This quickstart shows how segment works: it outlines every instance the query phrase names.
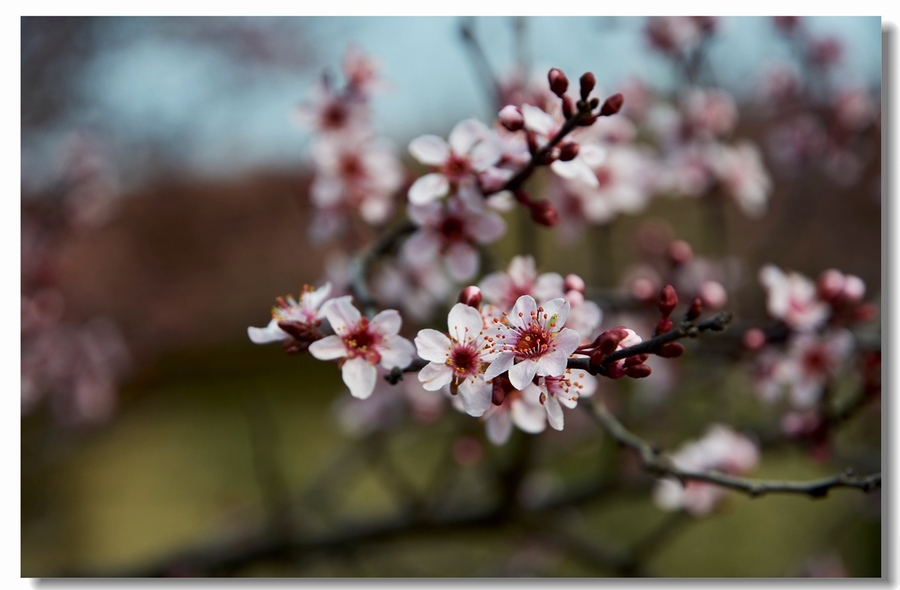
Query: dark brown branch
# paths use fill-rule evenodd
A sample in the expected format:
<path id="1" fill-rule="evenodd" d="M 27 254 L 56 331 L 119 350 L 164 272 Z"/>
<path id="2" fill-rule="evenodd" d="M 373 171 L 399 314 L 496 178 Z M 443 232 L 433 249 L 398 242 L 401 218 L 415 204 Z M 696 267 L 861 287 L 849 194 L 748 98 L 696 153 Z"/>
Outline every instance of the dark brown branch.
<path id="1" fill-rule="evenodd" d="M 737 490 L 746 493 L 752 497 L 758 497 L 770 493 L 791 493 L 805 495 L 816 498 L 825 497 L 831 489 L 843 487 L 854 488 L 867 492 L 880 488 L 881 484 L 881 473 L 864 476 L 855 476 L 851 470 L 823 479 L 807 481 L 779 481 L 750 479 L 728 475 L 717 471 L 698 471 L 681 469 L 674 465 L 670 459 L 661 454 L 659 446 L 649 442 L 632 433 L 617 420 L 601 401 L 585 400 L 585 406 L 600 424 L 615 440 L 639 453 L 644 469 L 659 477 L 673 477 L 683 482 L 688 480 L 701 481 Z"/>
<path id="2" fill-rule="evenodd" d="M 379 236 L 378 240 L 362 255 L 357 259 L 351 273 L 350 287 L 358 303 L 363 309 L 364 314 L 371 317 L 377 313 L 377 304 L 370 292 L 366 283 L 370 268 L 376 259 L 389 253 L 403 237 L 415 231 L 416 227 L 412 222 L 407 221 L 393 227 Z"/>

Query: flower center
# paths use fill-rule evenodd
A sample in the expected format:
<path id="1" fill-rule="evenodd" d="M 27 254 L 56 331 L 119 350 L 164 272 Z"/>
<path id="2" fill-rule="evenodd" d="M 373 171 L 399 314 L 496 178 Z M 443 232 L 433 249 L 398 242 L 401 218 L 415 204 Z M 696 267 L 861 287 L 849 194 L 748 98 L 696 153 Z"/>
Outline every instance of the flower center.
<path id="1" fill-rule="evenodd" d="M 361 162 L 357 156 L 352 154 L 348 155 L 344 155 L 341 160 L 340 165 L 340 169 L 342 176 L 352 179 L 356 179 L 364 176 L 364 169 Z"/>
<path id="2" fill-rule="evenodd" d="M 354 331 L 349 333 L 343 337 L 343 341 L 349 353 L 349 358 L 363 357 L 369 362 L 373 364 L 378 363 L 381 358 L 380 353 L 374 348 L 380 343 L 381 339 L 378 333 L 370 331 L 368 318 L 363 317 L 357 325 Z"/>
<path id="3" fill-rule="evenodd" d="M 447 241 L 460 241 L 465 239 L 464 226 L 462 220 L 454 216 L 448 216 L 441 222 L 440 231 Z"/>
<path id="4" fill-rule="evenodd" d="M 461 180 L 470 173 L 471 167 L 468 158 L 462 157 L 452 153 L 445 163 L 443 169 L 443 173 L 451 182 Z"/>
<path id="5" fill-rule="evenodd" d="M 540 356 L 548 350 L 553 336 L 534 322 L 529 327 L 521 331 L 518 339 L 515 345 L 515 352 L 517 357 L 522 358 L 531 358 Z"/>
<path id="6" fill-rule="evenodd" d="M 334 101 L 329 104 L 324 110 L 322 114 L 322 127 L 326 129 L 335 129 L 343 127 L 347 119 L 347 110 L 340 102 Z"/>
<path id="7" fill-rule="evenodd" d="M 448 360 L 448 364 L 453 368 L 454 374 L 457 378 L 464 378 L 469 376 L 478 371 L 481 363 L 474 349 L 469 346 L 457 346 L 452 352 Z"/>

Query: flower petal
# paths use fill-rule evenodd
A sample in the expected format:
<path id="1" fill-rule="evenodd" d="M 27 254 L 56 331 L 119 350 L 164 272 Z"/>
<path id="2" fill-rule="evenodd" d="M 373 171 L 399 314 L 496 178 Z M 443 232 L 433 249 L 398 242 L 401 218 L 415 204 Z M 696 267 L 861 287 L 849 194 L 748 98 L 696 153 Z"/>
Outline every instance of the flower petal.
<path id="1" fill-rule="evenodd" d="M 337 334 L 342 335 L 347 333 L 358 324 L 361 318 L 361 313 L 351 304 L 352 296 L 347 295 L 329 301 L 323 311 L 332 328 Z"/>
<path id="2" fill-rule="evenodd" d="M 486 420 L 486 434 L 489 441 L 496 445 L 501 445 L 507 443 L 512 431 L 512 420 L 509 411 L 498 409 L 492 413 Z"/>
<path id="3" fill-rule="evenodd" d="M 505 352 L 499 354 L 495 360 L 491 363 L 485 373 L 484 378 L 486 380 L 490 380 L 509 370 L 513 365 L 515 358 L 514 352 Z"/>
<path id="4" fill-rule="evenodd" d="M 388 370 L 397 367 L 402 369 L 407 367 L 411 362 L 415 355 L 415 348 L 413 344 L 405 338 L 395 335 L 388 335 L 384 340 L 376 349 L 381 356 L 380 365 Z"/>
<path id="5" fill-rule="evenodd" d="M 409 152 L 415 159 L 424 164 L 437 166 L 445 162 L 449 156 L 450 150 L 448 143 L 442 138 L 435 135 L 429 135 L 420 136 L 412 140 L 409 145 Z"/>
<path id="6" fill-rule="evenodd" d="M 387 309 L 380 312 L 372 318 L 370 325 L 376 330 L 383 335 L 393 335 L 397 334 L 402 324 L 402 318 L 397 310 Z"/>
<path id="7" fill-rule="evenodd" d="M 476 339 L 482 330 L 483 322 L 479 311 L 463 303 L 457 303 L 452 307 L 448 316 L 448 325 L 451 335 L 457 342 L 462 343 Z"/>
<path id="8" fill-rule="evenodd" d="M 564 418 L 563 411 L 556 397 L 554 396 L 548 396 L 545 400 L 544 406 L 550 426 L 556 430 L 563 430 L 564 422 Z"/>
<path id="9" fill-rule="evenodd" d="M 448 138 L 450 146 L 455 154 L 460 155 L 468 154 L 474 145 L 489 135 L 489 129 L 480 121 L 476 119 L 467 119 L 458 123 L 450 133 Z"/>
<path id="10" fill-rule="evenodd" d="M 560 330 L 564 325 L 567 319 L 571 306 L 564 298 L 555 298 L 540 305 L 544 311 L 543 315 L 548 315 L 546 321 L 541 316 L 541 321 L 545 327 L 549 327 L 550 322 L 554 324 L 554 331 Z"/>
<path id="11" fill-rule="evenodd" d="M 451 346 L 450 339 L 444 334 L 436 330 L 430 329 L 421 329 L 415 339 L 415 343 L 417 350 L 419 356 L 428 361 L 438 363 L 444 363 L 448 357 Z"/>
<path id="12" fill-rule="evenodd" d="M 347 349 L 341 337 L 336 335 L 330 335 L 309 345 L 309 351 L 315 359 L 324 360 L 331 360 L 347 356 Z"/>
<path id="13" fill-rule="evenodd" d="M 532 314 L 536 313 L 537 305 L 534 298 L 529 295 L 522 295 L 517 300 L 508 316 L 511 324 L 516 327 L 524 328 L 530 325 Z"/>
<path id="14" fill-rule="evenodd" d="M 411 204 L 418 205 L 422 205 L 436 200 L 449 193 L 449 182 L 445 176 L 437 173 L 430 173 L 419 178 L 413 183 L 408 192 L 408 197 Z"/>
<path id="15" fill-rule="evenodd" d="M 460 384 L 458 389 L 458 393 L 462 400 L 466 413 L 474 417 L 480 417 L 492 406 L 492 386 L 480 378 L 473 380 L 467 380 Z"/>
<path id="16" fill-rule="evenodd" d="M 429 391 L 437 391 L 452 381 L 453 371 L 450 367 L 443 363 L 431 362 L 418 372 L 418 380 L 423 384 L 423 388 Z"/>
<path id="17" fill-rule="evenodd" d="M 349 359 L 343 364 L 342 371 L 342 378 L 344 382 L 350 390 L 351 395 L 359 399 L 366 399 L 373 393 L 377 375 L 377 371 L 375 367 L 367 362 L 364 358 L 358 357 L 359 358 Z"/>
<path id="18" fill-rule="evenodd" d="M 576 331 L 569 328 L 564 328 L 555 336 L 554 343 L 557 351 L 561 352 L 567 357 L 572 354 L 573 354 L 580 344 L 581 339 L 579 335 Z"/>
<path id="19" fill-rule="evenodd" d="M 510 382 L 516 389 L 523 390 L 531 383 L 537 372 L 538 368 L 538 363 L 530 359 L 525 359 L 516 364 L 509 370 L 508 374 Z"/>
<path id="20" fill-rule="evenodd" d="M 568 355 L 561 351 L 558 350 L 550 352 L 546 352 L 534 361 L 536 365 L 535 370 L 537 375 L 556 377 L 560 376 L 565 372 L 567 363 Z"/>
<path id="21" fill-rule="evenodd" d="M 249 327 L 247 329 L 248 336 L 253 343 L 258 344 L 265 344 L 273 342 L 281 341 L 290 336 L 280 328 L 276 319 L 272 319 L 267 326 L 263 328 Z"/>
<path id="22" fill-rule="evenodd" d="M 478 251 L 470 244 L 466 242 L 455 242 L 447 251 L 445 259 L 448 272 L 453 279 L 459 282 L 462 282 L 474 277 L 478 270 L 479 264 L 479 258 Z"/>

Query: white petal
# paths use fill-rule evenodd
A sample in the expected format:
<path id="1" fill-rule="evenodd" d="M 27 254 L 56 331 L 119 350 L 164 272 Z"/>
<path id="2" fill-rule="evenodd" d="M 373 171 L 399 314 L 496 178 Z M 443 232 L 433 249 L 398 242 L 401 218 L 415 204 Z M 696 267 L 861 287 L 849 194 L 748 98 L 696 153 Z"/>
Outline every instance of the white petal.
<path id="1" fill-rule="evenodd" d="M 555 396 L 547 396 L 544 405 L 547 414 L 547 418 L 550 426 L 556 430 L 563 430 L 564 422 L 563 410 Z"/>
<path id="2" fill-rule="evenodd" d="M 537 107 L 528 104 L 524 104 L 521 108 L 525 123 L 526 128 L 537 133 L 545 136 L 549 136 L 553 130 L 554 126 L 554 121 L 552 117 L 541 109 Z"/>
<path id="3" fill-rule="evenodd" d="M 477 172 L 482 172 L 498 163 L 502 156 L 502 152 L 499 146 L 494 141 L 486 140 L 477 145 L 473 150 L 470 158 L 473 169 Z"/>
<path id="4" fill-rule="evenodd" d="M 416 138 L 411 141 L 408 148 L 410 153 L 415 159 L 424 164 L 437 166 L 444 163 L 449 156 L 449 146 L 443 138 L 433 135 L 424 135 Z"/>
<path id="5" fill-rule="evenodd" d="M 350 359 L 345 362 L 342 368 L 342 377 L 344 382 L 350 390 L 352 396 L 361 399 L 366 399 L 371 395 L 374 389 L 377 375 L 377 371 L 375 367 L 368 363 L 364 358 L 358 357 L 359 358 Z"/>
<path id="6" fill-rule="evenodd" d="M 370 325 L 377 331 L 384 335 L 388 335 L 397 334 L 402 324 L 402 318 L 397 310 L 389 309 L 380 312 L 372 318 Z"/>
<path id="7" fill-rule="evenodd" d="M 456 242 L 448 250 L 446 254 L 446 261 L 447 269 L 452 278 L 458 282 L 462 282 L 474 277 L 478 270 L 479 264 L 479 256 L 477 251 L 472 245 L 465 242 Z"/>
<path id="8" fill-rule="evenodd" d="M 511 435 L 512 427 L 512 419 L 508 411 L 498 409 L 487 418 L 486 425 L 486 434 L 489 441 L 496 445 L 501 445 L 506 443 Z"/>
<path id="9" fill-rule="evenodd" d="M 548 352 L 539 357 L 535 362 L 536 366 L 536 375 L 545 376 L 557 377 L 563 375 L 566 369 L 568 354 L 561 351 L 555 351 L 553 352 Z"/>
<path id="10" fill-rule="evenodd" d="M 415 356 L 415 348 L 413 344 L 405 338 L 395 335 L 389 335 L 385 339 L 376 349 L 382 357 L 380 363 L 382 367 L 389 369 L 396 367 L 403 368 L 407 367 Z"/>
<path id="11" fill-rule="evenodd" d="M 474 382 L 468 379 L 459 385 L 458 394 L 462 399 L 465 411 L 470 415 L 474 417 L 480 417 L 492 406 L 492 386 L 486 383 L 483 379 L 477 378 Z"/>
<path id="12" fill-rule="evenodd" d="M 542 406 L 533 406 L 520 399 L 514 400 L 511 404 L 511 416 L 517 427 L 526 432 L 534 434 L 542 432 L 546 427 L 546 412 Z"/>
<path id="13" fill-rule="evenodd" d="M 352 297 L 349 295 L 330 300 L 323 309 L 323 312 L 335 332 L 340 335 L 345 334 L 357 325 L 361 318 L 361 314 L 351 303 Z"/>
<path id="14" fill-rule="evenodd" d="M 515 357 L 514 353 L 510 352 L 505 352 L 499 354 L 495 360 L 491 363 L 485 373 L 484 378 L 486 380 L 490 380 L 509 370 L 513 365 Z"/>
<path id="15" fill-rule="evenodd" d="M 544 310 L 540 321 L 547 328 L 551 322 L 555 324 L 555 329 L 560 330 L 567 320 L 571 305 L 563 298 L 555 298 L 540 305 Z M 545 321 L 544 315 L 548 316 Z"/>
<path id="16" fill-rule="evenodd" d="M 418 178 L 409 189 L 408 196 L 410 203 L 417 205 L 422 205 L 436 200 L 449 193 L 449 182 L 446 177 L 438 173 L 431 173 Z"/>
<path id="17" fill-rule="evenodd" d="M 551 165 L 553 172 L 562 177 L 567 179 L 580 181 L 592 187 L 599 187 L 599 182 L 593 171 L 581 159 L 577 158 L 567 162 L 559 160 L 554 161 Z"/>
<path id="18" fill-rule="evenodd" d="M 347 356 L 347 349 L 340 337 L 336 335 L 331 335 L 314 342 L 309 347 L 309 352 L 316 358 L 320 360 L 330 360 Z"/>
<path id="19" fill-rule="evenodd" d="M 460 122 L 454 127 L 449 136 L 449 143 L 454 153 L 458 155 L 464 155 L 468 153 L 476 143 L 489 135 L 489 130 L 484 124 L 476 119 L 467 119 Z"/>
<path id="20" fill-rule="evenodd" d="M 402 256 L 414 266 L 422 266 L 432 262 L 437 255 L 441 245 L 441 238 L 432 230 L 428 228 L 424 228 L 413 233 L 404 243 L 402 247 Z"/>
<path id="21" fill-rule="evenodd" d="M 436 330 L 430 329 L 424 329 L 419 331 L 415 339 L 415 343 L 417 350 L 419 356 L 428 361 L 438 363 L 444 363 L 448 357 L 449 352 L 451 345 L 450 339 L 444 334 Z"/>
<path id="22" fill-rule="evenodd" d="M 589 167 L 594 168 L 602 165 L 607 158 L 607 150 L 600 146 L 593 144 L 581 144 L 579 147 L 578 158 L 582 160 Z"/>
<path id="23" fill-rule="evenodd" d="M 480 244 L 489 244 L 501 238 L 506 232 L 506 224 L 500 216 L 495 214 L 484 214 L 476 216 L 473 220 L 473 226 L 471 232 L 474 236 L 475 240 Z"/>
<path id="24" fill-rule="evenodd" d="M 273 318 L 265 328 L 247 327 L 247 332 L 250 339 L 254 344 L 265 344 L 273 342 L 281 341 L 290 336 L 278 327 L 278 321 Z"/>
<path id="25" fill-rule="evenodd" d="M 536 374 L 539 365 L 533 360 L 529 359 L 525 359 L 512 367 L 508 373 L 510 382 L 516 389 L 523 390 L 531 383 Z"/>
<path id="26" fill-rule="evenodd" d="M 479 311 L 463 303 L 457 303 L 452 307 L 448 316 L 448 325 L 451 334 L 456 341 L 461 343 L 473 340 L 478 337 L 482 330 L 483 324 Z"/>
<path id="27" fill-rule="evenodd" d="M 566 356 L 573 354 L 580 344 L 580 336 L 576 331 L 568 328 L 563 328 L 555 337 L 554 342 L 557 350 L 561 352 Z"/>
<path id="28" fill-rule="evenodd" d="M 431 362 L 422 369 L 418 374 L 418 380 L 423 384 L 423 388 L 429 391 L 436 391 L 447 385 L 451 382 L 453 375 L 453 371 L 450 367 L 443 363 Z"/>

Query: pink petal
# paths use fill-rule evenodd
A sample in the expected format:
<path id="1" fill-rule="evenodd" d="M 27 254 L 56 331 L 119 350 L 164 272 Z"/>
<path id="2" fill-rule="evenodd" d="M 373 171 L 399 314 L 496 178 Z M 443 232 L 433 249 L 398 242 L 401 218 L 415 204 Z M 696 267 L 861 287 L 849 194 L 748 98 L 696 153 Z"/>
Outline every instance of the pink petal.
<path id="1" fill-rule="evenodd" d="M 415 348 L 411 341 L 396 335 L 389 335 L 384 340 L 376 349 L 381 356 L 380 365 L 388 370 L 397 367 L 402 369 L 408 366 L 415 356 Z"/>
<path id="2" fill-rule="evenodd" d="M 534 360 L 528 359 L 524 359 L 509 369 L 508 375 L 510 382 L 516 389 L 523 390 L 530 384 L 535 376 L 538 369 L 538 365 Z"/>
<path id="3" fill-rule="evenodd" d="M 513 365 L 515 358 L 514 352 L 505 352 L 499 354 L 495 360 L 490 364 L 484 375 L 484 379 L 488 381 L 496 377 L 509 370 Z"/>
<path id="4" fill-rule="evenodd" d="M 368 363 L 365 359 L 358 357 L 359 358 L 350 359 L 345 362 L 342 368 L 342 377 L 344 382 L 350 390 L 352 396 L 361 399 L 366 399 L 373 393 L 377 375 L 377 371 L 375 367 Z"/>
<path id="5" fill-rule="evenodd" d="M 537 305 L 533 297 L 529 295 L 522 295 L 517 300 L 508 316 L 511 324 L 516 327 L 524 328 L 530 325 L 532 313 L 536 313 Z"/>
<path id="6" fill-rule="evenodd" d="M 599 187 L 599 182 L 593 171 L 580 159 L 576 159 L 566 162 L 559 160 L 554 161 L 551 165 L 553 172 L 562 177 L 567 179 L 580 181 L 592 187 Z"/>
<path id="7" fill-rule="evenodd" d="M 450 154 L 450 149 L 448 144 L 443 138 L 433 135 L 422 135 L 412 140 L 409 145 L 409 152 L 418 162 L 428 165 L 438 166 L 444 163 L 448 158 Z"/>
<path id="8" fill-rule="evenodd" d="M 564 418 L 563 411 L 555 396 L 547 396 L 544 405 L 550 426 L 556 430 L 563 430 L 564 422 Z"/>
<path id="9" fill-rule="evenodd" d="M 444 363 L 448 357 L 449 352 L 451 345 L 450 339 L 444 334 L 438 331 L 431 329 L 424 329 L 419 331 L 415 339 L 415 343 L 417 350 L 419 356 L 428 361 L 438 363 Z"/>
<path id="10" fill-rule="evenodd" d="M 464 408 L 466 413 L 474 417 L 480 417 L 492 406 L 492 386 L 488 384 L 482 379 L 479 378 L 475 380 L 467 380 L 460 384 L 458 391 L 458 395 L 462 398 Z"/>
<path id="11" fill-rule="evenodd" d="M 417 231 L 406 240 L 402 247 L 402 254 L 404 259 L 418 267 L 431 263 L 436 257 L 441 245 L 441 240 L 433 230 L 424 228 Z"/>
<path id="12" fill-rule="evenodd" d="M 446 262 L 448 271 L 453 279 L 460 282 L 465 281 L 473 277 L 477 273 L 479 265 L 479 258 L 477 250 L 471 245 L 465 242 L 456 242 L 448 250 L 446 254 Z"/>
<path id="13" fill-rule="evenodd" d="M 281 341 L 290 336 L 278 327 L 278 321 L 273 318 L 266 327 L 262 328 L 252 327 L 247 328 L 248 336 L 253 343 L 258 344 L 265 344 L 273 342 Z"/>
<path id="14" fill-rule="evenodd" d="M 512 420 L 509 412 L 504 410 L 498 409 L 489 416 L 486 421 L 486 434 L 489 441 L 496 445 L 501 445 L 507 443 L 512 431 Z"/>
<path id="15" fill-rule="evenodd" d="M 506 224 L 500 216 L 495 214 L 485 214 L 476 216 L 473 220 L 473 226 L 471 232 L 477 243 L 482 244 L 489 244 L 501 238 L 506 232 Z"/>
<path id="16" fill-rule="evenodd" d="M 388 335 L 397 334 L 402 324 L 402 318 L 397 310 L 388 309 L 380 312 L 371 319 L 370 326 L 383 335 Z"/>
<path id="17" fill-rule="evenodd" d="M 528 104 L 524 104 L 521 108 L 525 121 L 526 128 L 546 137 L 550 135 L 555 127 L 555 123 L 552 117 L 541 109 L 537 107 Z"/>
<path id="18" fill-rule="evenodd" d="M 535 371 L 537 375 L 546 376 L 557 377 L 562 375 L 566 369 L 568 354 L 561 351 L 546 352 L 536 360 L 531 362 L 535 364 Z M 512 371 L 509 373 L 512 375 Z"/>
<path id="19" fill-rule="evenodd" d="M 453 375 L 453 371 L 447 364 L 431 362 L 418 372 L 418 380 L 423 384 L 423 388 L 429 391 L 436 391 L 447 385 L 451 382 Z"/>
<path id="20" fill-rule="evenodd" d="M 558 330 L 564 326 L 570 310 L 570 304 L 563 298 L 555 298 L 540 305 L 544 311 L 541 315 L 540 321 L 548 328 L 552 321 L 555 325 L 555 329 Z M 548 316 L 546 320 L 543 319 L 544 314 Z"/>
<path id="21" fill-rule="evenodd" d="M 417 226 L 436 225 L 441 222 L 444 216 L 444 208 L 441 203 L 435 202 L 430 202 L 420 205 L 410 205 L 407 209 L 408 216 Z"/>
<path id="22" fill-rule="evenodd" d="M 449 143 L 454 153 L 458 155 L 467 155 L 475 144 L 489 135 L 489 130 L 483 123 L 475 119 L 467 119 L 460 122 L 454 127 L 449 136 Z"/>
<path id="23" fill-rule="evenodd" d="M 470 158 L 473 170 L 477 172 L 481 172 L 485 171 L 499 162 L 502 156 L 502 152 L 499 146 L 494 141 L 486 140 L 477 145 L 473 150 Z"/>
<path id="24" fill-rule="evenodd" d="M 314 342 L 309 347 L 309 352 L 316 358 L 320 360 L 331 360 L 347 356 L 347 349 L 344 344 L 342 339 L 336 335 L 331 335 Z"/>
<path id="25" fill-rule="evenodd" d="M 458 342 L 467 342 L 473 340 L 478 337 L 482 330 L 483 322 L 479 311 L 463 303 L 457 303 L 452 307 L 448 316 L 448 327 L 453 338 Z"/>
<path id="26" fill-rule="evenodd" d="M 577 349 L 580 344 L 580 336 L 576 331 L 568 328 L 563 328 L 557 335 L 554 340 L 556 349 L 567 357 L 573 353 Z"/>
<path id="27" fill-rule="evenodd" d="M 517 427 L 525 432 L 536 434 L 545 430 L 547 421 L 546 412 L 542 406 L 533 406 L 520 399 L 511 402 L 511 416 Z"/>
<path id="28" fill-rule="evenodd" d="M 423 176 L 416 180 L 410 188 L 408 192 L 408 196 L 410 203 L 419 205 L 428 203 L 436 200 L 449 193 L 449 182 L 445 176 L 437 173 L 431 173 Z"/>
<path id="29" fill-rule="evenodd" d="M 349 295 L 330 300 L 323 309 L 323 312 L 335 332 L 340 335 L 345 334 L 358 324 L 361 318 L 360 312 L 351 304 L 352 296 Z"/>

